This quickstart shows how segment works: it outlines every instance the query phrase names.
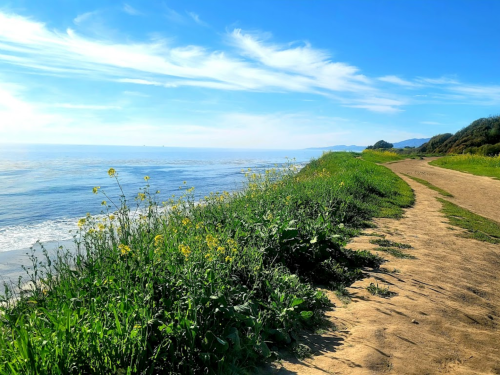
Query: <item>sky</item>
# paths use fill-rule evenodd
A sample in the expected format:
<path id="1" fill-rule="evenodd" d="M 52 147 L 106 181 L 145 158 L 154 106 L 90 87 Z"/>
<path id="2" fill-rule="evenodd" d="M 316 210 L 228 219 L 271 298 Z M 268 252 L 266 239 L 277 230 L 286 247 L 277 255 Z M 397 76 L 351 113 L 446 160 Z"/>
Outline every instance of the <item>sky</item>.
<path id="1" fill-rule="evenodd" d="M 392 142 L 458 131 L 476 119 L 500 114 L 500 1 L 494 0 L 323 0 L 181 1 L 29 0 L 0 1 L 0 143 L 29 143 L 251 148 L 292 149 L 338 145 L 370 145 L 381 139 Z"/>

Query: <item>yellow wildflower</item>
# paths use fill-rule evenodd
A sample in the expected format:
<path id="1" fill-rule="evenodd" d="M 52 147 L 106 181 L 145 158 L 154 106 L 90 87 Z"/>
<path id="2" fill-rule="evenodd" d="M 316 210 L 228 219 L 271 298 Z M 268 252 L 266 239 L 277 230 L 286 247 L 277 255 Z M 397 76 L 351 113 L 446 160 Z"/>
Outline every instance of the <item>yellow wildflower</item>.
<path id="1" fill-rule="evenodd" d="M 229 256 L 226 256 L 225 261 L 228 262 L 232 261 L 233 258 Z"/>
<path id="2" fill-rule="evenodd" d="M 105 205 L 106 207 L 107 203 L 106 201 L 102 201 L 102 203 L 101 203 L 104 207 Z"/>
<path id="3" fill-rule="evenodd" d="M 127 255 L 131 250 L 129 246 L 122 244 L 121 243 L 118 247 L 119 251 L 120 249 L 121 255 Z"/>
<path id="4" fill-rule="evenodd" d="M 155 235 L 154 242 L 155 246 L 159 246 L 163 241 L 164 238 L 163 235 L 157 235 L 156 237 Z"/>
<path id="5" fill-rule="evenodd" d="M 145 176 L 144 179 L 146 181 L 147 181 L 151 178 L 149 176 Z"/>
<path id="6" fill-rule="evenodd" d="M 92 191 L 93 191 L 94 194 L 98 194 L 98 190 L 100 189 L 100 186 L 95 186 L 97 187 L 94 187 Z"/>
<path id="7" fill-rule="evenodd" d="M 138 193 L 137 198 L 139 200 L 144 201 L 146 197 L 147 196 L 143 193 Z"/>
<path id="8" fill-rule="evenodd" d="M 139 329 L 143 327 L 140 325 L 134 325 L 133 329 Z"/>
<path id="9" fill-rule="evenodd" d="M 218 252 L 223 253 L 225 252 L 225 248 L 220 246 L 217 248 L 217 250 Z"/>
<path id="10" fill-rule="evenodd" d="M 190 247 L 186 245 L 181 244 L 180 246 L 179 244 L 179 249 L 182 254 L 186 257 L 186 259 L 188 258 L 191 252 Z"/>
<path id="11" fill-rule="evenodd" d="M 116 170 L 114 168 L 110 168 L 108 171 L 108 175 L 111 177 L 114 177 L 116 174 Z"/>
<path id="12" fill-rule="evenodd" d="M 186 226 L 190 223 L 190 220 L 187 218 L 185 218 L 182 220 L 182 224 Z"/>
<path id="13" fill-rule="evenodd" d="M 210 234 L 206 236 L 206 240 L 207 246 L 211 249 L 216 248 L 218 244 L 218 240 Z"/>
<path id="14" fill-rule="evenodd" d="M 109 217 L 109 218 L 111 221 L 115 219 L 115 217 L 112 213 Z"/>
<path id="15" fill-rule="evenodd" d="M 107 227 L 103 224 L 99 223 L 98 226 L 99 231 L 102 231 Z"/>
<path id="16" fill-rule="evenodd" d="M 80 228 L 86 224 L 86 219 L 84 218 L 82 218 L 78 220 L 78 227 L 80 227 Z"/>

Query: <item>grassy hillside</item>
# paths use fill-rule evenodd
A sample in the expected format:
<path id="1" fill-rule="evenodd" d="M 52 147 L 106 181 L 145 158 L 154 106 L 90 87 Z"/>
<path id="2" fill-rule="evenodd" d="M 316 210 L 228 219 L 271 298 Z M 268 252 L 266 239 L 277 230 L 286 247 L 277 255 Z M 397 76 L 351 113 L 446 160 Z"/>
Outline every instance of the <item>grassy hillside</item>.
<path id="1" fill-rule="evenodd" d="M 134 203 L 108 196 L 96 187 L 93 192 L 104 195 L 105 217 L 84 217 L 79 222 L 82 231 L 75 237 L 79 250 L 76 255 L 61 251 L 57 259 L 33 260 L 31 271 L 32 290 L 26 290 L 17 296 L 9 292 L 0 299 L 0 374 L 159 374 L 209 374 L 242 373 L 255 363 L 272 357 L 276 348 L 297 345 L 297 330 L 317 325 L 330 301 L 312 285 L 318 283 L 333 288 L 348 285 L 362 276 L 361 267 L 378 267 L 382 259 L 366 251 L 346 250 L 343 245 L 375 216 L 399 217 L 404 207 L 413 204 L 413 193 L 407 184 L 386 168 L 360 159 L 349 153 L 328 153 L 308 165 L 297 174 L 293 167 L 256 174 L 248 170 L 246 190 L 235 193 L 214 193 L 199 202 L 194 201 L 192 189 L 186 189 L 183 198 L 158 204 L 147 176 L 145 187 L 139 191 Z M 109 169 L 109 176 L 118 180 L 116 171 Z"/>
<path id="2" fill-rule="evenodd" d="M 500 115 L 487 118 L 482 118 L 475 121 L 468 126 L 451 136 L 448 134 L 444 134 L 433 137 L 429 142 L 420 147 L 420 151 L 428 153 L 457 154 L 466 153 L 470 153 L 488 156 L 496 155 L 500 153 Z"/>
<path id="3" fill-rule="evenodd" d="M 465 154 L 465 155 L 446 156 L 433 161 L 429 164 L 445 168 L 466 172 L 476 175 L 493 177 L 499 179 L 500 179 L 500 156 L 494 157 L 489 157 L 478 155 Z"/>

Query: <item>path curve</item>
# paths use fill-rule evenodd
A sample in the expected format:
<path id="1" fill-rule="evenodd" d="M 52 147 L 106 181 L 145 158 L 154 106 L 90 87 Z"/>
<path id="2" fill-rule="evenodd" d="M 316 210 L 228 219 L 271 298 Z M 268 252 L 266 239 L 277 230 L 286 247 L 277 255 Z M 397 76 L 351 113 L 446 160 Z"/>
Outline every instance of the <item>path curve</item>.
<path id="1" fill-rule="evenodd" d="M 418 259 L 400 259 L 381 253 L 388 261 L 380 272 L 371 272 L 368 278 L 358 281 L 349 289 L 353 301 L 345 306 L 332 292 L 328 294 L 338 307 L 326 314 L 338 330 L 304 336 L 304 342 L 312 348 L 316 356 L 303 360 L 284 360 L 263 372 L 275 374 L 301 374 L 308 375 L 341 374 L 500 374 L 500 246 L 458 236 L 462 230 L 450 226 L 440 210 L 442 205 L 436 200 L 438 193 L 402 175 L 401 172 L 427 180 L 455 195 L 453 202 L 489 218 L 500 221 L 500 181 L 429 166 L 426 160 L 407 160 L 386 166 L 400 175 L 416 192 L 415 206 L 406 211 L 403 219 L 375 219 L 376 227 L 366 233 L 385 235 L 387 239 L 412 245 L 414 249 L 406 250 Z M 388 287 L 398 294 L 388 300 L 369 294 L 365 288 L 372 282 Z M 348 246 L 354 249 L 375 249 L 369 240 L 377 237 L 364 235 L 356 238 Z"/>

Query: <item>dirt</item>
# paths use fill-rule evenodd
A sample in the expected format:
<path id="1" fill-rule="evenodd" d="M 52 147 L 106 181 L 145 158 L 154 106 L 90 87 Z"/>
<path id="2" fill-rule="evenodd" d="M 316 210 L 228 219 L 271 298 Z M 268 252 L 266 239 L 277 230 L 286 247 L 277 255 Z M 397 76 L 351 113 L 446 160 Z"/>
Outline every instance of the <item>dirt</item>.
<path id="1" fill-rule="evenodd" d="M 438 193 L 402 175 L 403 173 L 424 179 L 454 195 L 450 201 L 481 215 L 500 222 L 500 181 L 485 177 L 475 176 L 428 165 L 429 160 L 407 160 L 386 165 L 404 179 L 416 192 L 416 204 L 406 211 L 402 219 L 375 219 L 377 227 L 366 231 L 366 235 L 355 238 L 348 246 L 353 249 L 376 249 L 369 241 L 381 235 L 390 240 L 411 245 L 412 249 L 401 250 L 416 257 L 416 259 L 398 259 L 386 253 L 378 253 L 388 260 L 379 271 L 368 273 L 366 278 L 355 283 L 349 289 L 352 302 L 344 304 L 332 292 L 327 293 L 336 307 L 327 313 L 328 321 L 337 328 L 318 333 L 304 335 L 302 342 L 310 347 L 314 355 L 306 359 L 286 358 L 261 371 L 272 374 L 420 374 L 500 374 L 500 246 L 461 237 L 462 230 L 451 226 L 440 211 L 441 205 L 436 199 Z M 393 297 L 385 298 L 371 295 L 366 289 L 371 282 L 396 293 Z"/>

